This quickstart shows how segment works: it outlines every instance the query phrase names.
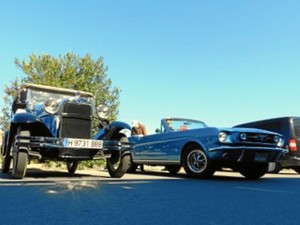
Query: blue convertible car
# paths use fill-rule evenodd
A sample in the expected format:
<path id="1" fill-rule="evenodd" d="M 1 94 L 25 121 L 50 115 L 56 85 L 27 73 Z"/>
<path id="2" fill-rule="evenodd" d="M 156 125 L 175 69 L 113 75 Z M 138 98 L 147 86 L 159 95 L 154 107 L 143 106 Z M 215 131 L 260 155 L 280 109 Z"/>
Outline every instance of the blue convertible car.
<path id="1" fill-rule="evenodd" d="M 131 155 L 131 162 L 128 172 L 135 172 L 138 165 L 160 165 L 165 166 L 170 173 L 176 174 L 182 166 L 189 176 L 204 178 L 211 177 L 215 171 L 224 168 L 230 168 L 241 173 L 245 177 L 251 179 L 257 179 L 264 175 L 268 170 L 269 163 L 277 161 L 286 151 L 283 147 L 284 141 L 282 136 L 276 133 L 258 129 L 242 128 L 222 128 L 208 127 L 204 122 L 196 120 L 177 118 L 166 118 L 161 120 L 161 128 L 157 129 L 155 134 L 144 136 L 134 136 L 130 137 L 130 141 L 135 144 Z"/>

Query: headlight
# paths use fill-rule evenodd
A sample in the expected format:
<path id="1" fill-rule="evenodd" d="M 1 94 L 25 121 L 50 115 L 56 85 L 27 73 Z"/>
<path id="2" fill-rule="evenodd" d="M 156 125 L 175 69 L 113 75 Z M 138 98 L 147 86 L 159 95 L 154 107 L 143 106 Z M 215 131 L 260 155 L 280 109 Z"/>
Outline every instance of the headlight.
<path id="1" fill-rule="evenodd" d="M 277 145 L 278 147 L 282 147 L 284 144 L 284 139 L 278 136 L 275 136 L 274 138 L 274 142 L 278 144 Z"/>
<path id="2" fill-rule="evenodd" d="M 97 113 L 99 117 L 99 118 L 104 119 L 108 119 L 109 114 L 109 110 L 108 106 L 102 104 L 98 106 L 97 109 Z"/>
<path id="3" fill-rule="evenodd" d="M 226 132 L 220 132 L 218 136 L 220 142 L 225 143 L 227 142 L 227 138 L 228 136 Z"/>
<path id="4" fill-rule="evenodd" d="M 57 101 L 55 100 L 50 100 L 46 101 L 46 102 L 44 106 L 45 111 L 50 114 L 56 114 L 59 110 L 59 105 Z"/>

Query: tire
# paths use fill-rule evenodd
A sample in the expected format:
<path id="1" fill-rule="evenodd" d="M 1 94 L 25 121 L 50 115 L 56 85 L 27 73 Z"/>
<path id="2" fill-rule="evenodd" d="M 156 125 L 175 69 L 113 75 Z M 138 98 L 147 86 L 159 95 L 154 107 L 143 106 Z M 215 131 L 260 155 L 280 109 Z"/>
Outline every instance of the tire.
<path id="1" fill-rule="evenodd" d="M 8 173 L 9 171 L 12 158 L 10 155 L 11 149 L 8 150 L 8 145 L 7 141 L 8 137 L 8 132 L 5 132 L 5 134 L 3 140 L 1 151 L 2 159 L 2 173 Z M 14 140 L 11 142 L 14 143 Z"/>
<path id="2" fill-rule="evenodd" d="M 138 165 L 139 164 L 135 164 L 133 161 L 131 155 L 130 157 L 127 171 L 129 173 L 136 173 L 136 172 Z"/>
<path id="3" fill-rule="evenodd" d="M 9 171 L 12 158 L 9 154 L 9 151 L 7 154 L 9 155 L 5 155 L 2 159 L 2 173 L 8 173 Z"/>
<path id="4" fill-rule="evenodd" d="M 27 152 L 17 152 L 15 157 L 13 158 L 13 162 L 12 177 L 15 179 L 21 179 L 25 176 L 27 168 L 28 162 L 28 156 Z"/>
<path id="5" fill-rule="evenodd" d="M 3 136 L 2 144 L 1 149 L 1 155 L 3 158 L 6 154 L 7 150 L 6 151 L 7 145 L 6 146 L 7 142 L 7 138 L 8 134 L 6 131 Z"/>
<path id="6" fill-rule="evenodd" d="M 300 167 L 293 167 L 293 170 L 299 174 L 300 174 Z"/>
<path id="7" fill-rule="evenodd" d="M 258 179 L 266 174 L 268 169 L 268 165 L 264 164 L 253 164 L 255 165 L 250 164 L 249 165 L 245 165 L 241 166 L 240 171 L 241 174 L 248 179 L 252 179 L 253 180 Z"/>
<path id="8" fill-rule="evenodd" d="M 66 163 L 67 165 L 68 173 L 72 175 L 75 173 L 78 167 L 78 163 L 80 162 L 76 161 L 67 161 Z"/>
<path id="9" fill-rule="evenodd" d="M 192 145 L 188 147 L 187 147 L 183 153 L 182 162 L 184 169 L 188 176 L 192 177 L 201 178 L 208 178 L 212 177 L 215 171 L 213 165 L 209 159 L 204 151 L 197 145 Z"/>
<path id="10" fill-rule="evenodd" d="M 175 175 L 180 171 L 181 167 L 182 166 L 171 165 L 167 165 L 169 166 L 165 166 L 166 170 L 170 172 L 169 173 L 172 175 Z"/>
<path id="11" fill-rule="evenodd" d="M 282 169 L 282 167 L 280 163 L 278 162 L 275 163 L 275 168 L 271 171 L 269 172 L 272 173 L 276 174 L 279 173 Z M 299 171 L 300 173 L 300 170 Z"/>
<path id="12" fill-rule="evenodd" d="M 13 157 L 13 158 L 12 177 L 16 179 L 21 179 L 25 176 L 29 159 L 28 153 L 27 153 L 26 149 L 20 151 L 20 149 L 16 149 L 14 148 L 18 148 L 14 143 L 15 141 L 12 142 L 11 150 Z M 17 135 L 30 137 L 30 131 L 26 130 L 21 130 L 20 126 L 18 129 Z M 29 142 L 29 140 L 22 140 L 22 142 Z M 13 152 L 12 153 L 13 150 L 17 150 Z"/>
<path id="13" fill-rule="evenodd" d="M 108 158 L 107 161 L 107 168 L 109 173 L 111 177 L 118 178 L 122 177 L 126 172 L 127 172 L 130 161 L 130 155 L 121 156 L 121 158 L 117 152 L 116 154 L 112 154 L 111 158 Z M 122 142 L 128 142 L 128 141 L 127 137 L 124 137 L 122 136 L 119 141 Z"/>

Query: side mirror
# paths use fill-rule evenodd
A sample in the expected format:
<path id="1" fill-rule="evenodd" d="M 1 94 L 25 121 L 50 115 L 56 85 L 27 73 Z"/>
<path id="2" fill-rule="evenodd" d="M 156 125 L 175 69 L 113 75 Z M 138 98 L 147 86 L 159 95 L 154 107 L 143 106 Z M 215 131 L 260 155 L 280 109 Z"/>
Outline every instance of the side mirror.
<path id="1" fill-rule="evenodd" d="M 161 133 L 161 131 L 158 127 L 156 130 L 155 128 L 155 133 Z"/>

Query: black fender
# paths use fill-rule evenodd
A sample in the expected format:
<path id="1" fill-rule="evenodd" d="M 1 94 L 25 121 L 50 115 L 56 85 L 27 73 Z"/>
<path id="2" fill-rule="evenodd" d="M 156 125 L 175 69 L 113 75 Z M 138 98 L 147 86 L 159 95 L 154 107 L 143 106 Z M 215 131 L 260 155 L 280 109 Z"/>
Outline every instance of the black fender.
<path id="1" fill-rule="evenodd" d="M 131 126 L 128 124 L 124 122 L 119 121 L 115 121 L 110 123 L 106 127 L 98 131 L 94 138 L 94 139 L 103 140 L 114 140 L 118 139 L 119 134 L 120 134 L 119 132 L 124 129 L 127 129 L 131 131 Z"/>
<path id="2" fill-rule="evenodd" d="M 38 136 L 42 135 L 43 136 L 47 136 L 51 137 L 52 135 L 50 131 L 46 125 L 37 117 L 29 113 L 18 113 L 13 116 L 11 123 L 9 139 L 11 139 L 11 136 L 16 134 L 18 127 L 22 127 L 22 129 L 30 130 L 31 134 L 34 136 Z"/>
<path id="3" fill-rule="evenodd" d="M 52 135 L 48 128 L 39 120 L 39 118 L 29 113 L 16 113 L 12 118 L 9 131 L 8 133 L 8 137 L 6 143 L 6 150 L 8 150 L 11 148 L 12 142 L 14 138 L 18 131 L 18 128 L 21 127 L 21 129 L 25 130 L 29 130 L 32 135 L 34 136 L 38 136 L 42 135 L 43 136 L 47 136 L 51 137 Z"/>
<path id="4" fill-rule="evenodd" d="M 29 123 L 33 123 L 38 121 L 37 117 L 31 114 L 27 113 L 18 113 L 14 115 L 12 119 L 12 123 L 14 124 Z"/>

